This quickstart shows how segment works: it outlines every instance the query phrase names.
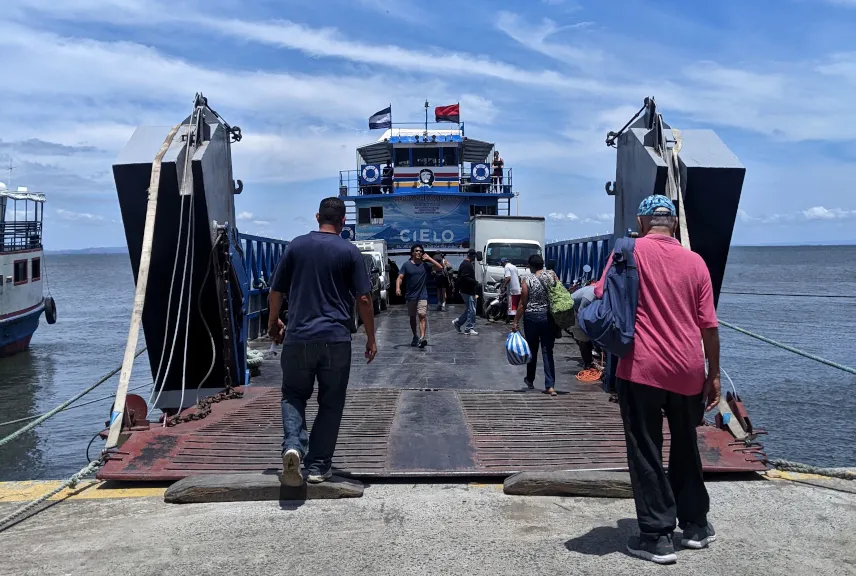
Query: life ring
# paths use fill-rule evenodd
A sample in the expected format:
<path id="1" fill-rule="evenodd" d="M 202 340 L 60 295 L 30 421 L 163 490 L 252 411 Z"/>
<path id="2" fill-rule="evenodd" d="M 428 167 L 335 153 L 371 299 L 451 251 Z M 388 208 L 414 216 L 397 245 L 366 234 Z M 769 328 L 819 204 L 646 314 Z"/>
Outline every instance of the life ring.
<path id="1" fill-rule="evenodd" d="M 57 312 L 55 303 L 54 299 L 50 296 L 45 298 L 44 307 L 44 311 L 47 322 L 51 325 L 55 324 L 57 319 Z"/>

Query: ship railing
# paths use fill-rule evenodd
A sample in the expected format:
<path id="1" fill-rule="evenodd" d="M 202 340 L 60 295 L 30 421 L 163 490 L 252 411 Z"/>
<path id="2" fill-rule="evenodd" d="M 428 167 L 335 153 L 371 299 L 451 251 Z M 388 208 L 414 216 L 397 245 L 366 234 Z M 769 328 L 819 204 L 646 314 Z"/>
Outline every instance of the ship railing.
<path id="1" fill-rule="evenodd" d="M 548 243 L 545 248 L 545 255 L 548 263 L 552 262 L 555 272 L 564 285 L 569 286 L 599 278 L 606 266 L 614 241 L 614 234 L 600 235 Z M 585 272 L 584 267 L 587 265 L 591 267 L 591 271 Z"/>
<path id="2" fill-rule="evenodd" d="M 8 252 L 37 249 L 42 247 L 42 223 L 37 221 L 13 221 L 9 222 L 0 220 L 0 252 Z"/>
<path id="3" fill-rule="evenodd" d="M 268 318 L 268 297 L 276 268 L 288 244 L 288 241 L 240 233 L 239 238 L 243 252 L 243 260 L 249 283 L 248 291 L 246 295 L 247 303 L 248 339 L 253 340 L 266 333 Z"/>
<path id="4" fill-rule="evenodd" d="M 513 168 L 503 168 L 501 178 L 492 174 L 483 181 L 475 181 L 468 170 L 460 170 L 459 175 L 459 192 L 469 194 L 475 193 L 496 194 L 504 194 L 509 195 L 513 194 Z M 361 182 L 359 170 L 344 170 L 339 173 L 339 197 L 390 194 L 395 194 L 398 189 L 391 183 L 381 180 L 374 184 L 368 184 Z M 443 187 L 435 190 L 444 191 Z M 403 190 L 411 190 L 409 187 Z"/>

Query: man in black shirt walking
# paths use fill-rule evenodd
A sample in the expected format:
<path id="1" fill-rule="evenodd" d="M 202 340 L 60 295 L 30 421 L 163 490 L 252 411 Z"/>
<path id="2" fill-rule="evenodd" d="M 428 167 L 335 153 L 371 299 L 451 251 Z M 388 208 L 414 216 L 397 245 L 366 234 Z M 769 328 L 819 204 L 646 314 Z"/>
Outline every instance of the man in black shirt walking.
<path id="1" fill-rule="evenodd" d="M 476 249 L 470 249 L 466 259 L 464 259 L 459 267 L 458 276 L 458 284 L 460 292 L 466 308 L 459 318 L 452 321 L 453 325 L 458 332 L 461 332 L 463 327 L 463 333 L 467 335 L 476 335 L 479 333 L 474 330 L 476 314 L 476 295 L 478 291 L 478 282 L 476 281 L 473 263 L 476 257 Z"/>
<path id="2" fill-rule="evenodd" d="M 358 248 L 340 236 L 345 220 L 345 205 L 341 199 L 333 197 L 322 200 L 317 216 L 319 230 L 296 238 L 289 244 L 275 272 L 269 298 L 269 335 L 277 343 L 284 341 L 281 360 L 283 372 L 282 397 L 282 415 L 284 434 L 282 446 L 283 471 L 282 483 L 291 486 L 302 486 L 301 460 L 304 465 L 309 483 L 320 483 L 331 477 L 331 465 L 343 412 L 351 362 L 351 335 L 349 327 L 355 299 L 367 336 L 365 356 L 369 363 L 376 357 L 376 346 L 370 280 Z M 318 379 L 318 413 L 311 432 L 308 436 L 304 411 Z M 288 302 L 288 330 L 279 318 L 284 294 Z"/>

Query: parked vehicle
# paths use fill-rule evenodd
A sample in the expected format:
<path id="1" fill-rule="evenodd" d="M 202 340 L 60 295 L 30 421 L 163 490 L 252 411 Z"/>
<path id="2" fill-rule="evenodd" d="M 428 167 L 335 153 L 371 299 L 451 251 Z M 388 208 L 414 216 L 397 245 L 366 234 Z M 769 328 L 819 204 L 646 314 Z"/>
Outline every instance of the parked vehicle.
<path id="1" fill-rule="evenodd" d="M 363 262 L 369 275 L 371 286 L 371 294 L 374 314 L 379 314 L 381 307 L 381 290 L 380 269 L 375 263 L 374 257 L 370 254 L 362 253 Z M 358 312 L 356 298 L 351 315 L 350 330 L 355 333 L 362 322 Z"/>
<path id="2" fill-rule="evenodd" d="M 488 321 L 497 322 L 505 320 L 508 315 L 508 293 L 507 289 L 503 288 L 498 296 L 485 306 L 484 314 Z"/>
<path id="3" fill-rule="evenodd" d="M 534 254 L 543 254 L 545 239 L 545 217 L 496 216 L 478 215 L 470 218 L 470 236 L 471 246 L 477 250 L 477 261 L 475 265 L 476 280 L 482 285 L 482 296 L 479 300 L 480 313 L 485 305 L 498 297 L 504 276 L 504 268 L 501 262 L 502 258 L 508 258 L 511 263 L 516 266 L 521 277 L 528 274 L 528 258 Z"/>
<path id="4" fill-rule="evenodd" d="M 386 310 L 390 302 L 391 292 L 390 288 L 394 280 L 391 275 L 390 266 L 388 258 L 387 245 L 386 240 L 371 240 L 367 241 L 352 241 L 362 253 L 369 254 L 373 257 L 375 265 L 379 271 L 381 288 L 380 305 L 380 310 Z"/>

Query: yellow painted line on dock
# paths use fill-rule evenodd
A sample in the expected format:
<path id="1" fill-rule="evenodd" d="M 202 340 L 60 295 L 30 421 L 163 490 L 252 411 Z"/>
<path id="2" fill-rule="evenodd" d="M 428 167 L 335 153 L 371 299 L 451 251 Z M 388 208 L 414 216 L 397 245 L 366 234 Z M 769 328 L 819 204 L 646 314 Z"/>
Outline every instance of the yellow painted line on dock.
<path id="1" fill-rule="evenodd" d="M 775 470 L 768 470 L 765 474 L 767 478 L 776 479 L 796 481 L 805 480 L 829 480 L 829 477 L 815 474 L 799 473 Z"/>
<path id="2" fill-rule="evenodd" d="M 162 497 L 166 489 L 166 486 L 152 486 L 136 487 L 118 486 L 114 483 L 94 480 L 86 480 L 81 482 L 74 488 L 67 488 L 49 499 L 54 500 L 114 499 L 123 498 Z M 13 502 L 25 502 L 35 500 L 57 488 L 63 482 L 57 481 L 34 481 L 0 482 L 0 503 Z"/>

